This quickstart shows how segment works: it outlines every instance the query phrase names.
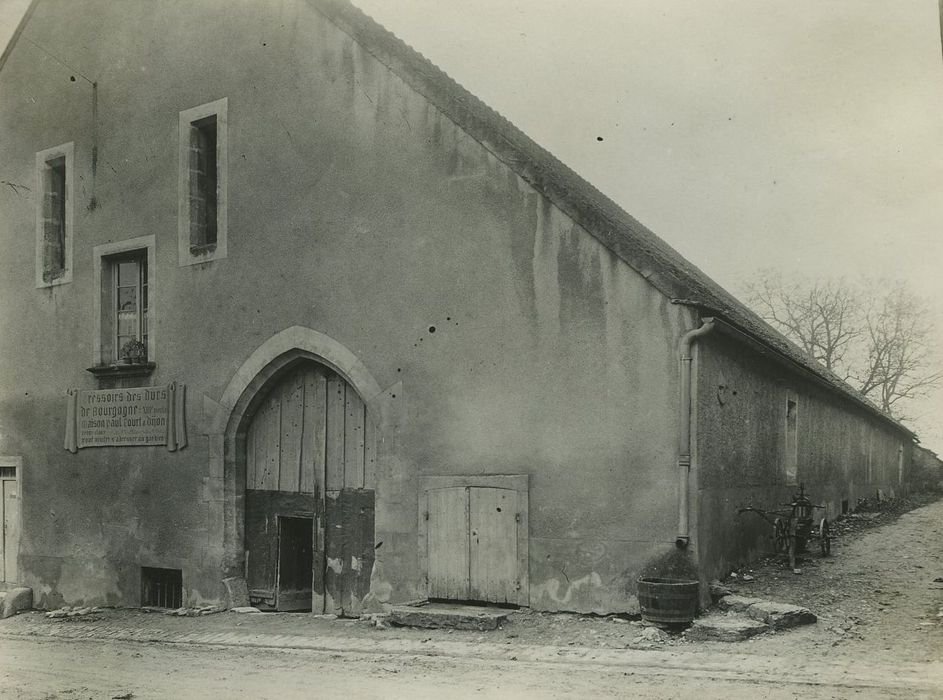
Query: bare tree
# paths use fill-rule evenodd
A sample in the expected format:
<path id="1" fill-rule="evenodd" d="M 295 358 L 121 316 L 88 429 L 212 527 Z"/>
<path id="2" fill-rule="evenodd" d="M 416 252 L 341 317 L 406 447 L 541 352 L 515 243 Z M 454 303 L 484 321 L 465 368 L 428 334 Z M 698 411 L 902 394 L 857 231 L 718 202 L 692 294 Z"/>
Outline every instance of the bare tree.
<path id="1" fill-rule="evenodd" d="M 896 283 L 870 304 L 865 316 L 867 347 L 867 360 L 861 364 L 855 376 L 861 393 L 873 399 L 886 413 L 899 413 L 898 402 L 924 396 L 943 381 L 943 372 L 933 367 L 932 338 L 932 326 L 928 321 L 929 315 L 926 304 L 901 283 Z"/>
<path id="2" fill-rule="evenodd" d="M 901 282 L 867 281 L 857 286 L 845 280 L 817 280 L 801 279 L 785 282 L 780 273 L 769 269 L 759 271 L 745 284 L 746 298 L 759 315 L 793 341 L 810 357 L 855 387 L 887 413 L 903 419 L 902 411 L 908 400 L 924 396 L 943 382 L 943 373 L 936 366 L 931 340 L 934 332 L 926 305 Z"/>
<path id="3" fill-rule="evenodd" d="M 747 300 L 761 316 L 802 348 L 807 355 L 847 381 L 853 376 L 846 362 L 846 355 L 863 333 L 861 307 L 856 291 L 843 280 L 803 280 L 786 283 L 779 272 L 767 269 L 760 272 L 746 284 Z"/>

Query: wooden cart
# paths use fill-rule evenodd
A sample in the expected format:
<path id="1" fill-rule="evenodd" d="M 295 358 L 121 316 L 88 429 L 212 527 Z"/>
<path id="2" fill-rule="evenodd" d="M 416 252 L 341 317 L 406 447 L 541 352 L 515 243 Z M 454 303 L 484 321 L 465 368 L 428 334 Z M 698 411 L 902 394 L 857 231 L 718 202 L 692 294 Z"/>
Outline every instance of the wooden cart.
<path id="1" fill-rule="evenodd" d="M 809 540 L 818 540 L 823 557 L 830 554 L 832 535 L 828 519 L 824 517 L 815 522 L 814 509 L 825 509 L 824 505 L 814 505 L 804 491 L 804 486 L 800 484 L 799 492 L 794 495 L 791 503 L 783 504 L 782 510 L 768 511 L 752 507 L 741 508 L 737 513 L 754 512 L 772 525 L 773 529 L 772 534 L 774 549 L 777 553 L 788 554 L 790 568 L 796 571 L 796 554 L 805 551 Z"/>

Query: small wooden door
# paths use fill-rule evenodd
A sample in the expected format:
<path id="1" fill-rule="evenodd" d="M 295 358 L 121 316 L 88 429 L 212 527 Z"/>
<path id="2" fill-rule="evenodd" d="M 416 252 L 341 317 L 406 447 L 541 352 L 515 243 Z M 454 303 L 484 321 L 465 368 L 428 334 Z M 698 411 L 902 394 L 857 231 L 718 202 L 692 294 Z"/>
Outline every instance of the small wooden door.
<path id="1" fill-rule="evenodd" d="M 518 493 L 509 489 L 476 487 L 469 490 L 469 599 L 503 603 L 517 601 L 520 582 L 518 575 Z"/>
<path id="2" fill-rule="evenodd" d="M 314 552 L 314 526 L 318 501 L 314 494 L 300 494 L 275 491 L 247 490 L 245 527 L 246 547 L 246 574 L 251 604 L 266 610 L 303 610 L 312 608 L 312 583 L 316 566 Z M 306 578 L 297 573 L 297 563 L 310 555 L 312 574 Z M 307 523 L 307 537 L 300 536 L 301 523 Z M 306 589 L 298 587 L 300 580 L 309 583 Z M 298 605 L 298 598 L 306 598 L 305 605 Z"/>
<path id="3" fill-rule="evenodd" d="M 469 499 L 467 487 L 449 487 L 430 491 L 428 495 L 428 571 L 429 597 L 456 600 L 469 600 Z"/>
<path id="4" fill-rule="evenodd" d="M 2 530 L 0 537 L 0 581 L 13 582 L 17 581 L 17 558 L 20 537 L 18 489 L 16 474 L 16 466 L 0 467 L 0 514 L 0 526 Z"/>
<path id="5" fill-rule="evenodd" d="M 373 491 L 364 487 L 373 482 L 376 453 L 375 431 L 360 396 L 344 379 L 329 369 L 314 362 L 301 365 L 281 378 L 260 401 L 246 431 L 246 506 L 245 515 L 246 567 L 250 601 L 270 609 L 359 614 L 359 602 L 368 590 L 373 561 Z M 310 564 L 306 575 L 299 567 Z"/>
<path id="6" fill-rule="evenodd" d="M 512 489 L 472 486 L 433 489 L 428 492 L 427 558 L 429 598 L 506 603 L 521 603 L 522 576 L 520 572 L 519 541 L 520 511 L 519 494 Z"/>

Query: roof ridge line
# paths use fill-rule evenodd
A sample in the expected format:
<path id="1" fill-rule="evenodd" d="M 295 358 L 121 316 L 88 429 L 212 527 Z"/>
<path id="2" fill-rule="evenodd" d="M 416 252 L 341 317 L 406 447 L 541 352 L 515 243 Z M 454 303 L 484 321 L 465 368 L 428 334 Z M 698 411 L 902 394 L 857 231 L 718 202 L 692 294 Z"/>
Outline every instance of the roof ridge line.
<path id="1" fill-rule="evenodd" d="M 882 411 L 849 385 L 804 354 L 796 345 L 610 198 L 522 131 L 509 120 L 465 88 L 430 60 L 347 0 L 307 0 L 323 15 L 429 102 L 445 116 L 609 250 L 638 273 L 669 299 L 693 299 L 690 305 L 719 310 L 722 316 L 766 346 L 818 377 L 853 402 L 868 408 L 880 418 L 913 435 L 901 422 Z"/>

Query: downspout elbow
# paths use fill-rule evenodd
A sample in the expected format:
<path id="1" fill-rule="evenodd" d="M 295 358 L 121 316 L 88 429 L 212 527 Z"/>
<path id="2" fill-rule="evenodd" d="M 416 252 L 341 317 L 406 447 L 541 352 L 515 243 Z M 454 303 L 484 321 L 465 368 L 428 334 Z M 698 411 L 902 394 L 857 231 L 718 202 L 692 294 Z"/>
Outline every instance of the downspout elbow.
<path id="1" fill-rule="evenodd" d="M 692 346 L 697 339 L 710 333 L 715 328 L 715 318 L 704 318 L 701 326 L 684 334 L 679 343 L 681 378 L 679 448 L 678 463 L 679 496 L 678 511 L 679 516 L 678 531 L 675 543 L 678 548 L 687 548 L 690 539 L 689 510 L 689 478 L 691 462 L 691 417 L 692 401 L 691 388 L 692 366 Z"/>

